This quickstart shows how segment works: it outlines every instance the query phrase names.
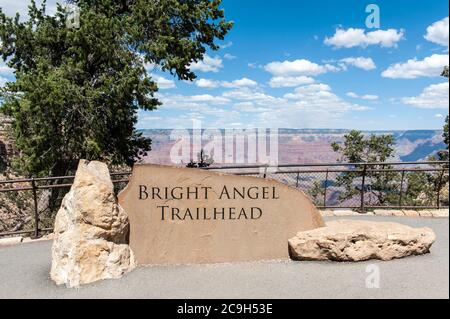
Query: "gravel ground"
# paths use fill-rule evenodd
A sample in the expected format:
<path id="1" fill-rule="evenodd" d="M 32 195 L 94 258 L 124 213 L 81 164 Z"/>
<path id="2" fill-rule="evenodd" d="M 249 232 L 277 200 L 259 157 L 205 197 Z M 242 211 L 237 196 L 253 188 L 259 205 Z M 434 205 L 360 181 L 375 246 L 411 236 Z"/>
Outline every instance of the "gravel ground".
<path id="1" fill-rule="evenodd" d="M 38 242 L 9 247 L 0 248 L 0 298 L 184 298 L 353 298 L 449 298 L 449 219 L 439 219 L 389 217 L 376 217 L 376 221 L 394 221 L 417 227 L 427 226 L 432 228 L 437 236 L 437 242 L 432 246 L 431 253 L 423 256 L 415 256 L 387 262 L 375 261 L 355 263 L 272 261 L 225 264 L 140 267 L 119 280 L 107 280 L 84 286 L 78 289 L 68 289 L 63 286 L 56 286 L 49 277 L 51 241 Z M 379 270 L 380 288 L 367 288 L 366 279 L 375 271 Z M 375 220 L 374 217 L 345 217 L 345 219 L 364 219 Z M 339 218 L 331 217 L 325 220 L 335 220 Z"/>

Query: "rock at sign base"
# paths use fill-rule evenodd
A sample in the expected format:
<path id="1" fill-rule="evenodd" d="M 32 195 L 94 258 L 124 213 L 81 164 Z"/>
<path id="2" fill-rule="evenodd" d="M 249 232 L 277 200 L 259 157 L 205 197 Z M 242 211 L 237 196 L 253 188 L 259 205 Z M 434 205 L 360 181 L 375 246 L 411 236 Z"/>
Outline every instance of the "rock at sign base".
<path id="1" fill-rule="evenodd" d="M 288 241 L 291 258 L 298 260 L 309 260 L 360 261 L 374 259 L 388 260 L 405 257 L 411 255 L 417 255 L 428 253 L 431 246 L 434 242 L 436 237 L 433 231 L 429 228 L 412 228 L 408 226 L 396 223 L 388 222 L 356 221 L 350 220 L 340 220 L 327 223 L 327 226 L 308 231 L 300 232 Z"/>
<path id="2" fill-rule="evenodd" d="M 50 274 L 52 279 L 58 284 L 65 284 L 69 287 L 73 287 L 103 279 L 118 278 L 135 267 L 134 256 L 128 245 L 129 225 L 128 218 L 124 210 L 118 205 L 110 175 L 106 164 L 94 161 L 90 162 L 81 159 L 72 187 L 64 198 L 61 207 L 56 216 L 54 232 L 54 242 L 52 248 L 52 265 Z"/>

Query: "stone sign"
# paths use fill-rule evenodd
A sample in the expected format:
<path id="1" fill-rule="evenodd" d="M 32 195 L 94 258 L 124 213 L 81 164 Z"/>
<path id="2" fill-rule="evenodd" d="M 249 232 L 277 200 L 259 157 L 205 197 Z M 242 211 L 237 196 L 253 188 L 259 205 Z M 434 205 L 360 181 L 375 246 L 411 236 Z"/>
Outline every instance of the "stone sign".
<path id="1" fill-rule="evenodd" d="M 289 258 L 288 240 L 299 232 L 325 226 L 321 216 L 309 199 L 300 191 L 274 180 L 223 174 L 199 169 L 169 167 L 156 165 L 136 165 L 128 185 L 119 195 L 119 203 L 128 215 L 130 223 L 130 246 L 134 253 L 137 264 L 170 264 L 227 262 Z"/>

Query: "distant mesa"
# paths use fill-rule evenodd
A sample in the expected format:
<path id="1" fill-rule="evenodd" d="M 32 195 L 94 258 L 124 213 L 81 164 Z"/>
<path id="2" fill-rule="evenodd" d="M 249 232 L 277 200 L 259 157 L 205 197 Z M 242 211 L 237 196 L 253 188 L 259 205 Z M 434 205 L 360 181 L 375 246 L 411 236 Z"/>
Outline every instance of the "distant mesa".
<path id="1" fill-rule="evenodd" d="M 343 136 L 350 130 L 339 129 L 280 129 L 278 134 L 279 138 L 279 164 L 287 164 L 296 163 L 300 164 L 309 163 L 329 163 L 336 162 L 337 158 L 337 154 L 330 148 L 330 143 L 337 141 L 343 141 Z M 428 156 L 433 155 L 445 147 L 442 138 L 442 131 L 438 130 L 409 130 L 397 131 L 365 131 L 364 134 L 392 134 L 396 140 L 396 158 L 393 160 L 402 161 L 417 161 L 426 159 Z M 170 154 L 170 149 L 177 142 L 170 139 L 171 129 L 148 129 L 140 131 L 146 136 L 152 138 L 152 150 L 143 161 L 149 163 L 171 165 Z"/>

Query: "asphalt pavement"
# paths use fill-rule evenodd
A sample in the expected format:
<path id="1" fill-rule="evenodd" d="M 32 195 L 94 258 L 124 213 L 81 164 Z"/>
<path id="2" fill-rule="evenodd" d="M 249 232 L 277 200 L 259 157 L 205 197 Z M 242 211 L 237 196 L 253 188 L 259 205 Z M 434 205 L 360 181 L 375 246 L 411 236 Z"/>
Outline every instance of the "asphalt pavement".
<path id="1" fill-rule="evenodd" d="M 436 232 L 437 239 L 429 254 L 390 261 L 371 261 L 355 263 L 321 262 L 302 262 L 286 260 L 224 264 L 164 266 L 154 266 L 140 267 L 118 280 L 105 280 L 73 289 L 55 285 L 48 276 L 51 262 L 51 242 L 37 242 L 8 247 L 0 248 L 0 298 L 180 298 L 184 299 L 197 298 L 201 299 L 208 298 L 350 298 L 449 298 L 449 218 L 438 219 L 395 217 L 368 217 L 325 218 L 329 220 L 344 219 L 364 219 L 399 222 L 415 227 L 430 227 Z"/>

